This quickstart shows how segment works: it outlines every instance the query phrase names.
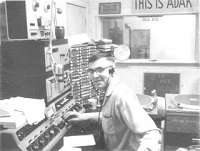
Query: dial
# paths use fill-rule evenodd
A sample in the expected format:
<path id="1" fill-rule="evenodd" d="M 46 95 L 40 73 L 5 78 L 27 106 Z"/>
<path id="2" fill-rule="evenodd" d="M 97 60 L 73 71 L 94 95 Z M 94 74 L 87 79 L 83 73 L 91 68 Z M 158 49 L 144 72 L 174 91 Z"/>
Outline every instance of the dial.
<path id="1" fill-rule="evenodd" d="M 54 129 L 52 129 L 48 132 L 50 132 L 50 135 L 54 135 L 55 133 Z"/>
<path id="2" fill-rule="evenodd" d="M 48 140 L 50 139 L 50 134 L 47 132 L 44 136 L 45 139 Z"/>
<path id="3" fill-rule="evenodd" d="M 41 147 L 39 147 L 39 143 L 37 142 L 35 142 L 34 146 L 33 144 L 33 149 L 36 150 L 37 150 Z"/>
<path id="4" fill-rule="evenodd" d="M 45 144 L 45 140 L 42 136 L 39 141 L 39 142 L 43 147 Z"/>

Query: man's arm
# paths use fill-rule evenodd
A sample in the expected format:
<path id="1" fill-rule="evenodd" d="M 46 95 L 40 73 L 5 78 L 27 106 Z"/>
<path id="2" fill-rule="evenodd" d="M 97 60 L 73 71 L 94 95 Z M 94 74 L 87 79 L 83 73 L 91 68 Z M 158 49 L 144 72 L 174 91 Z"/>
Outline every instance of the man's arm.
<path id="1" fill-rule="evenodd" d="M 142 107 L 139 102 L 136 96 L 136 95 L 131 94 L 129 95 L 125 94 L 127 95 L 122 95 L 124 96 L 118 99 L 120 100 L 116 108 L 117 111 L 118 109 L 119 113 L 118 118 L 122 117 L 123 120 L 129 129 L 134 133 L 138 135 L 139 135 L 139 139 L 140 145 L 138 149 L 138 151 L 146 151 L 144 150 L 151 151 L 159 151 L 160 147 L 161 139 L 161 130 L 157 128 L 156 124 L 154 122 L 148 114 Z"/>

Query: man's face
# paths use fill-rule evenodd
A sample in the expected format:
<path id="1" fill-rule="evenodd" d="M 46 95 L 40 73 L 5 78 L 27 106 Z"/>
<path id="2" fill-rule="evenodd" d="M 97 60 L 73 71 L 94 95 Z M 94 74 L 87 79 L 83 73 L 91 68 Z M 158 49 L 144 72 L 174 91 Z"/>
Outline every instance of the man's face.
<path id="1" fill-rule="evenodd" d="M 88 70 L 92 72 L 89 72 L 89 76 L 91 80 L 92 80 L 95 87 L 95 88 L 104 90 L 106 89 L 108 85 L 108 81 L 110 77 L 109 70 L 109 69 L 113 67 L 113 63 L 110 61 L 106 60 L 106 58 L 102 58 L 94 62 L 89 63 L 89 65 Z"/>

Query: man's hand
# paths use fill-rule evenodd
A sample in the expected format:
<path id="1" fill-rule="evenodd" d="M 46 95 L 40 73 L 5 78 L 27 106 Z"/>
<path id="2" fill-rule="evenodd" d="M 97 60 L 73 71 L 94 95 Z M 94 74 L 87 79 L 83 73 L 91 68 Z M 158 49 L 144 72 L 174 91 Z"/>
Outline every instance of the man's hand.
<path id="1" fill-rule="evenodd" d="M 70 111 L 68 112 L 62 116 L 64 120 L 68 123 L 72 123 L 70 122 L 74 123 L 78 123 L 77 122 L 88 120 L 84 117 L 84 114 L 79 113 L 75 111 Z"/>
<path id="2" fill-rule="evenodd" d="M 66 113 L 61 117 L 68 123 L 76 123 L 85 121 L 89 121 L 92 122 L 92 121 L 96 122 L 100 119 L 99 114 L 98 112 L 90 113 L 81 113 L 74 111 L 70 111 Z"/>

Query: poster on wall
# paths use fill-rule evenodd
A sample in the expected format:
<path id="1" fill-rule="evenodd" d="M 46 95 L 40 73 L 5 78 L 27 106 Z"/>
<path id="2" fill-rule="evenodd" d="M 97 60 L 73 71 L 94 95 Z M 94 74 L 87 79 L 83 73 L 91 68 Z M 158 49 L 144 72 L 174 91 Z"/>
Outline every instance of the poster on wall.
<path id="1" fill-rule="evenodd" d="M 144 73 L 144 94 L 152 96 L 151 95 L 153 90 L 156 90 L 156 93 L 158 96 L 165 97 L 166 92 L 167 93 L 174 94 L 179 94 L 180 92 L 180 73 Z"/>

